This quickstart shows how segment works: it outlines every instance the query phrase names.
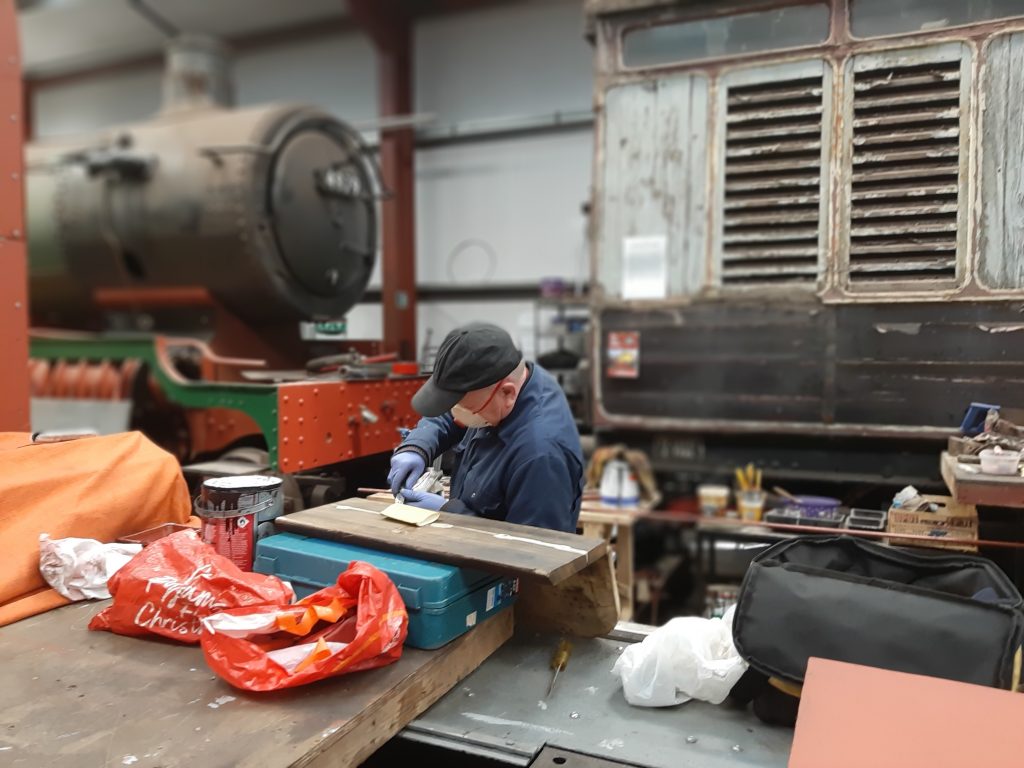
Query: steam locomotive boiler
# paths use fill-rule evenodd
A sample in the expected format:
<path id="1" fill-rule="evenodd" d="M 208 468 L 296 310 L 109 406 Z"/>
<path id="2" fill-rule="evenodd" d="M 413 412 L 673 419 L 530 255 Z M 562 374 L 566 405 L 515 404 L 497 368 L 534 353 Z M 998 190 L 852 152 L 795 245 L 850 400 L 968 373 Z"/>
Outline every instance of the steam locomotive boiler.
<path id="1" fill-rule="evenodd" d="M 356 130 L 314 106 L 275 105 L 231 110 L 225 49 L 207 38 L 180 37 L 169 45 L 162 110 L 153 119 L 76 138 L 35 144 L 26 149 L 31 308 L 34 330 L 30 364 L 36 421 L 61 423 L 75 400 L 105 401 L 128 409 L 128 426 L 144 429 L 184 460 L 215 456 L 234 444 L 266 448 L 269 468 L 299 473 L 390 449 L 414 418 L 408 401 L 418 385 L 417 369 L 366 360 L 374 345 L 355 345 L 336 335 L 346 313 L 362 297 L 376 261 L 377 205 L 382 189 L 375 162 Z M 327 374 L 307 362 L 329 354 Z"/>

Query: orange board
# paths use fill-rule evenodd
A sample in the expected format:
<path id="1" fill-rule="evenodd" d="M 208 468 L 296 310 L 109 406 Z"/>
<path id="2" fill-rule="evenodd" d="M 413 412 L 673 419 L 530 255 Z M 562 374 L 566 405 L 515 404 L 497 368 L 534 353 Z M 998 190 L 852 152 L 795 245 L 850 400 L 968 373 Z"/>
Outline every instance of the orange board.
<path id="1" fill-rule="evenodd" d="M 297 472 L 369 455 L 393 450 L 401 440 L 400 428 L 414 428 L 419 418 L 411 406 L 411 398 L 424 382 L 422 377 L 392 379 L 335 381 L 325 380 L 281 384 L 278 389 L 278 463 L 283 472 Z"/>
<path id="2" fill-rule="evenodd" d="M 973 765 L 988 768 L 1019 768 L 1024 765 L 1024 750 L 1018 733 L 1024 718 L 1024 694 L 986 687 L 815 658 L 809 662 L 802 694 L 789 768 L 966 768 Z"/>

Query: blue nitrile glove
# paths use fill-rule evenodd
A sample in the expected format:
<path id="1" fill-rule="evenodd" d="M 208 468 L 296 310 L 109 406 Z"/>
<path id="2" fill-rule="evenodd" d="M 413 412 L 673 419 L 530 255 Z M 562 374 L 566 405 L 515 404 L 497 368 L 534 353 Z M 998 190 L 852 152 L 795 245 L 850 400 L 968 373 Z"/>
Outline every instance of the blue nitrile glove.
<path id="1" fill-rule="evenodd" d="M 392 456 L 390 467 L 391 468 L 387 479 L 392 493 L 396 495 L 404 488 L 411 488 L 422 475 L 426 468 L 426 461 L 417 451 L 407 450 L 396 453 Z"/>
<path id="2" fill-rule="evenodd" d="M 440 495 L 417 490 L 408 489 L 403 492 L 405 503 L 409 505 L 424 509 L 435 511 L 439 511 L 446 502 L 446 499 Z"/>

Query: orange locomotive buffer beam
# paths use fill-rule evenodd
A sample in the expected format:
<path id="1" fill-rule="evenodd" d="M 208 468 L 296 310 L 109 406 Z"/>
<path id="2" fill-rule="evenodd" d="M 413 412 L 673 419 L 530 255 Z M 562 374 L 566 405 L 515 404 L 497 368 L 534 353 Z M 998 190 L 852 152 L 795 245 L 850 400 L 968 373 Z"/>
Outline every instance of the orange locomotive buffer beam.
<path id="1" fill-rule="evenodd" d="M 400 441 L 399 429 L 414 427 L 419 418 L 411 406 L 411 398 L 422 384 L 422 377 L 405 379 L 326 382 L 322 381 L 281 384 L 278 389 L 278 460 L 281 471 L 291 473 L 323 466 L 371 454 L 391 451 Z"/>
<path id="2" fill-rule="evenodd" d="M 0 363 L 6 371 L 0 390 L 0 431 L 29 431 L 29 376 L 21 375 L 28 361 L 28 328 L 27 263 L 24 212 L 23 157 L 24 123 L 22 85 L 15 4 L 12 0 L 4 0 L 0 5 L 0 330 Z"/>

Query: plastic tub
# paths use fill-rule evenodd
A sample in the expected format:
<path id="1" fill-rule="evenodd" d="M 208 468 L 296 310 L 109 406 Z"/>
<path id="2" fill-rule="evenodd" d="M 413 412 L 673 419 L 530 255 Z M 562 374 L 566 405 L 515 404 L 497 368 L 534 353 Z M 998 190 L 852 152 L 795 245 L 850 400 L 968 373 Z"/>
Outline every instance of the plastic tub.
<path id="1" fill-rule="evenodd" d="M 702 515 L 710 517 L 717 517 L 723 515 L 728 505 L 730 494 L 730 490 L 728 486 L 713 485 L 700 485 L 698 488 L 698 496 L 700 508 Z"/>
<path id="2" fill-rule="evenodd" d="M 841 506 L 840 500 L 828 497 L 812 496 L 796 496 L 791 505 L 799 510 L 802 517 L 812 518 L 817 517 L 832 517 L 834 512 Z"/>
<path id="3" fill-rule="evenodd" d="M 796 506 L 790 506 L 785 508 L 773 510 L 765 513 L 764 520 L 773 523 L 819 527 L 838 528 L 843 526 L 847 516 L 837 507 L 830 510 L 819 510 L 814 514 L 808 514 Z"/>
<path id="4" fill-rule="evenodd" d="M 991 448 L 981 451 L 979 455 L 981 471 L 986 474 L 1003 475 L 1013 475 L 1017 474 L 1021 457 L 1021 453 L 1017 451 L 1000 450 Z"/>
<path id="5" fill-rule="evenodd" d="M 173 523 L 168 523 L 122 537 L 116 540 L 121 543 L 136 543 L 145 546 L 165 537 L 182 530 L 197 530 L 191 526 Z"/>
<path id="6" fill-rule="evenodd" d="M 876 531 L 883 531 L 886 529 L 887 513 L 883 511 L 858 509 L 851 509 L 845 526 L 849 529 Z"/>

